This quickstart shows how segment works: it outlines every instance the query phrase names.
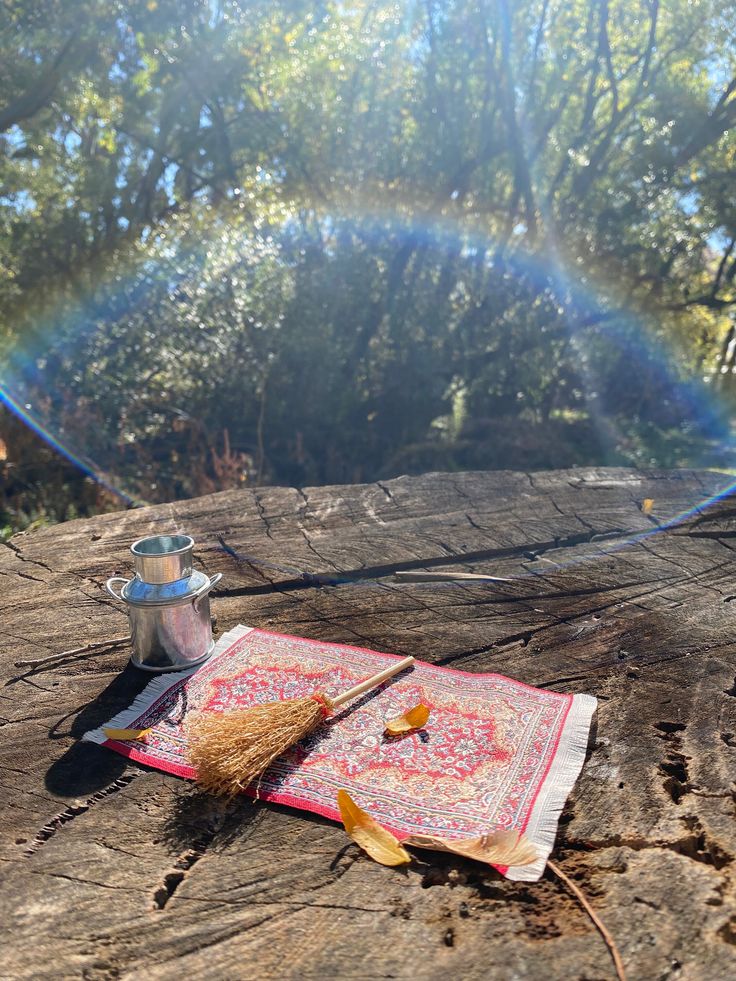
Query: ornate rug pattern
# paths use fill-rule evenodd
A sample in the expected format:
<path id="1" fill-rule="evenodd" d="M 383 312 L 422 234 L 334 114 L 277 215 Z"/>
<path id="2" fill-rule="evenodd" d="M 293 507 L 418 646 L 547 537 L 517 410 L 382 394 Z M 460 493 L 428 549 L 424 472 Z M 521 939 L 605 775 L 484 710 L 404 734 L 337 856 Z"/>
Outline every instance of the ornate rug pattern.
<path id="1" fill-rule="evenodd" d="M 496 674 L 470 674 L 416 662 L 413 668 L 340 709 L 321 729 L 277 760 L 259 782 L 258 798 L 312 811 L 337 821 L 336 791 L 346 789 L 359 805 L 400 838 L 415 832 L 453 838 L 474 837 L 497 828 L 522 831 L 536 845 L 540 858 L 532 865 L 503 871 L 512 879 L 534 881 L 540 877 L 554 842 L 559 815 L 583 764 L 595 699 L 587 695 L 567 695 L 534 688 Z M 334 696 L 390 664 L 396 656 L 348 646 L 321 642 L 240 626 L 220 638 L 210 659 L 197 669 L 157 676 L 128 708 L 107 723 L 114 728 L 151 728 L 145 743 L 109 741 L 101 728 L 82 737 L 158 769 L 190 779 L 197 776 L 188 762 L 184 723 L 187 712 L 198 710 L 219 712 L 320 691 Z M 422 701 L 432 710 L 425 729 L 400 737 L 384 737 L 384 724 Z"/>

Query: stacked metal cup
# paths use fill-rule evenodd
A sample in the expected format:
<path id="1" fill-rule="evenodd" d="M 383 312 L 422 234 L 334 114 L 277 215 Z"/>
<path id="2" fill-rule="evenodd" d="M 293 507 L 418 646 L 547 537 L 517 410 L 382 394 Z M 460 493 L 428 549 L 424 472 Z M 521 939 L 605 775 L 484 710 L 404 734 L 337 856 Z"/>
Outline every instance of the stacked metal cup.
<path id="1" fill-rule="evenodd" d="M 214 646 L 208 593 L 222 577 L 219 573 L 210 578 L 192 566 L 193 539 L 186 535 L 160 535 L 139 539 L 130 547 L 134 558 L 135 577 L 129 580 L 122 577 L 113 577 L 106 582 L 106 589 L 115 598 L 126 603 L 130 624 L 133 648 L 132 663 L 141 669 L 154 672 L 176 671 L 195 666 L 208 658 Z M 113 589 L 116 583 L 123 583 L 119 594 Z"/>

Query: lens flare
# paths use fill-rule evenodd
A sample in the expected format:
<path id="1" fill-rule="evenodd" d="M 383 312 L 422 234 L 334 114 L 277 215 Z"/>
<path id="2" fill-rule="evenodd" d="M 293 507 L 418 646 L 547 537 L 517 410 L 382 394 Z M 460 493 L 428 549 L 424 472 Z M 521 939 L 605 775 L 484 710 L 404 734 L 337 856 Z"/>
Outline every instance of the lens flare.
<path id="1" fill-rule="evenodd" d="M 29 407 L 12 394 L 6 386 L 0 384 L 0 403 L 21 420 L 44 441 L 68 461 L 125 504 L 130 506 L 138 502 L 119 487 L 94 462 L 74 451 L 70 445 L 63 441 L 38 419 L 34 416 Z"/>
<path id="2" fill-rule="evenodd" d="M 411 219 L 358 206 L 352 211 L 318 215 L 327 236 L 333 238 L 335 250 L 344 229 L 367 247 L 390 244 L 399 248 L 412 242 L 472 267 L 482 255 L 483 269 L 495 268 L 500 278 L 508 277 L 557 301 L 567 332 L 588 418 L 598 434 L 601 447 L 612 459 L 630 436 L 606 410 L 600 374 L 591 365 L 590 344 L 607 344 L 611 351 L 635 364 L 644 364 L 659 390 L 675 403 L 672 410 L 720 447 L 722 460 L 732 452 L 732 439 L 716 386 L 678 374 L 675 349 L 661 334 L 624 306 L 616 307 L 608 285 L 597 296 L 594 285 L 583 282 L 554 241 L 548 242 L 543 256 L 522 251 L 520 247 L 501 257 L 498 244 L 483 234 L 467 229 L 461 220 L 442 215 Z M 53 378 L 42 366 L 50 353 L 69 362 L 85 357 L 85 344 L 108 314 L 116 324 L 123 324 L 133 308 L 146 309 L 150 290 L 162 283 L 172 290 L 177 283 L 173 270 L 184 267 L 196 273 L 202 259 L 216 248 L 223 226 L 216 226 L 209 239 L 201 236 L 193 249 L 183 245 L 178 253 L 171 246 L 160 260 L 141 252 L 123 269 L 117 268 L 106 282 L 96 284 L 95 297 L 80 300 L 72 314 L 56 317 L 54 309 L 49 307 L 34 331 L 27 331 L 5 360 L 6 381 L 0 388 L 0 401 L 62 456 L 126 504 L 132 504 L 136 499 L 120 487 L 124 482 L 99 463 L 75 448 L 86 441 L 84 431 L 68 436 L 69 422 L 65 423 L 63 436 L 52 418 L 45 418 L 31 408 L 39 391 L 49 396 L 48 405 L 63 403 L 73 385 L 65 393 L 53 392 Z M 660 534 L 735 492 L 736 481 L 717 494 L 697 500 L 677 514 L 665 517 L 656 527 L 630 535 L 619 543 L 610 543 L 587 560 Z M 269 229 L 268 235 L 278 241 L 280 234 L 285 240 L 295 231 L 286 221 L 280 230 Z M 242 237 L 244 251 L 253 236 L 253 230 L 233 231 Z"/>

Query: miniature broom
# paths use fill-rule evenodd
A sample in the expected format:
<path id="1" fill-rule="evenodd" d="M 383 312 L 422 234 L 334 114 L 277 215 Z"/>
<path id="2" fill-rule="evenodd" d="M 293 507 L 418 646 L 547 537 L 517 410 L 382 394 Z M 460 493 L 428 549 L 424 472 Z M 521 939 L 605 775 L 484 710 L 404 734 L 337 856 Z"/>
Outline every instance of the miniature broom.
<path id="1" fill-rule="evenodd" d="M 331 715 L 334 709 L 363 693 L 374 688 L 413 664 L 415 659 L 409 656 L 333 698 L 317 692 L 305 697 L 261 704 L 243 710 L 221 713 L 197 713 L 188 725 L 189 759 L 196 770 L 198 783 L 209 793 L 231 797 L 246 789 L 251 782 L 262 774 L 273 761 L 290 747 L 310 734 Z"/>

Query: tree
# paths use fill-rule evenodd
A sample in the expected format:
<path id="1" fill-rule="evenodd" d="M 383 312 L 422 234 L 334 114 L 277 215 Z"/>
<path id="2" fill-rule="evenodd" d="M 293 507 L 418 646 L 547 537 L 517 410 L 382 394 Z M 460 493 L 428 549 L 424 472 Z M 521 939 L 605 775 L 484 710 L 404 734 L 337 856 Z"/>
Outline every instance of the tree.
<path id="1" fill-rule="evenodd" d="M 7 386 L 135 496 L 162 497 L 194 493 L 218 484 L 215 460 L 235 452 L 249 478 L 306 482 L 363 479 L 431 466 L 548 466 L 579 462 L 717 462 L 728 447 L 728 429 L 711 394 L 721 365 L 721 391 L 735 364 L 736 211 L 730 191 L 735 168 L 736 50 L 731 4 L 722 0 L 567 0 L 483 0 L 412 4 L 136 2 L 49 3 L 10 3 L 1 49 L 18 71 L 0 70 L 3 196 L 0 200 L 0 292 Z"/>

